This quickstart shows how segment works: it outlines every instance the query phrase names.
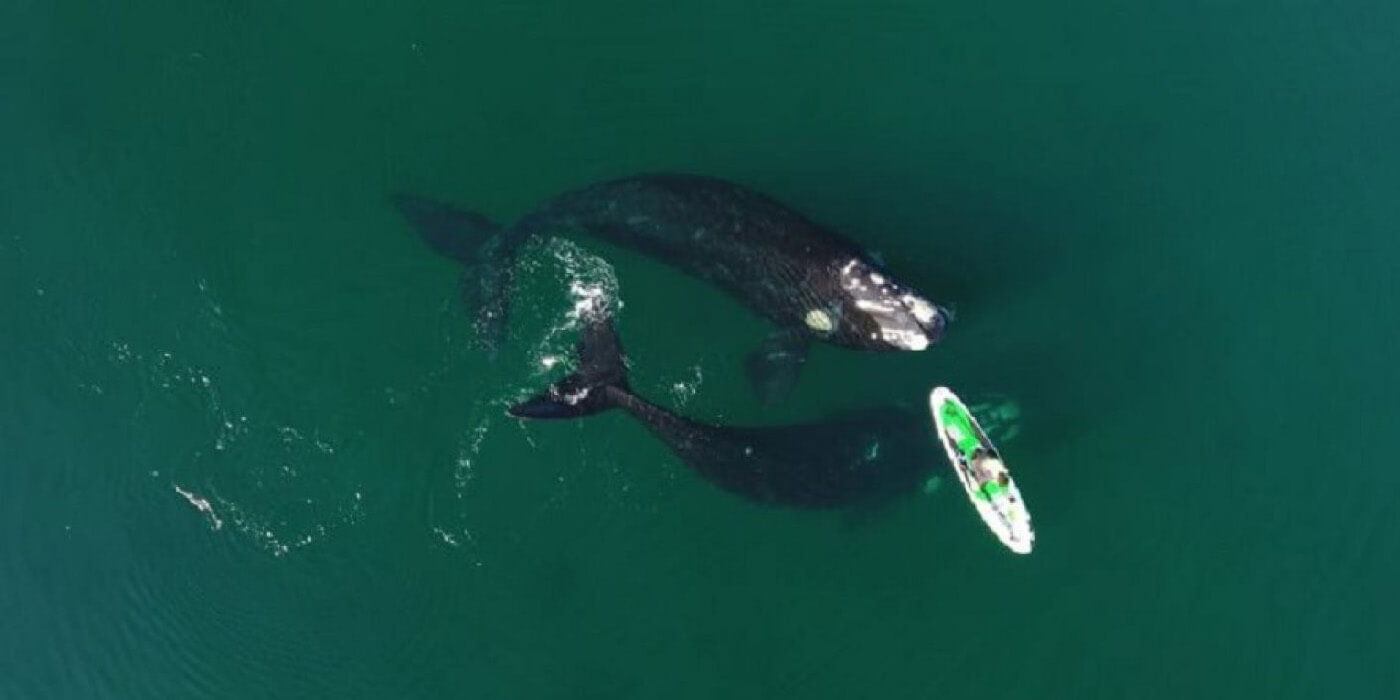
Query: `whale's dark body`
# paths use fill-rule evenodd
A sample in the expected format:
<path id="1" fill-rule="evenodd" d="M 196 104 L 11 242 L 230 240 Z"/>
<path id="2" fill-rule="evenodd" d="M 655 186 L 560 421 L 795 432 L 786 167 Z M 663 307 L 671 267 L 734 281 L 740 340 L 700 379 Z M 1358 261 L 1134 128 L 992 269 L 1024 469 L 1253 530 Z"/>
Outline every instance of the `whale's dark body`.
<path id="1" fill-rule="evenodd" d="M 559 196 L 543 210 L 520 221 L 516 235 L 531 235 L 563 230 L 581 230 L 620 246 L 637 250 L 725 290 L 757 314 L 782 327 L 803 329 L 821 340 L 863 349 L 886 346 L 848 328 L 822 335 L 804 325 L 806 312 L 839 304 L 845 295 L 839 284 L 841 266 L 853 260 L 865 260 L 865 254 L 855 244 L 832 233 L 765 195 L 718 179 L 680 175 L 647 175 L 599 184 Z"/>
<path id="2" fill-rule="evenodd" d="M 889 407 L 842 413 L 811 422 L 770 426 L 721 426 L 682 417 L 627 391 L 608 387 L 609 398 L 623 408 L 672 450 L 688 467 L 721 489 L 760 504 L 812 508 L 833 508 L 878 503 L 913 490 L 930 476 L 938 455 L 930 449 L 927 427 L 917 414 Z"/>
<path id="3" fill-rule="evenodd" d="M 763 505 L 811 508 L 832 508 L 879 503 L 909 491 L 926 479 L 940 459 L 926 423 L 918 414 L 890 407 L 851 412 L 814 422 L 771 426 L 720 426 L 684 417 L 642 398 L 629 389 L 621 347 L 609 317 L 585 316 L 577 351 L 579 369 L 544 392 L 509 409 L 515 417 L 542 419 L 576 418 L 612 409 L 624 409 L 671 449 L 691 469 L 724 490 Z"/>
<path id="4" fill-rule="evenodd" d="M 920 350 L 941 338 L 947 321 L 946 312 L 896 282 L 855 243 L 813 222 L 769 196 L 718 178 L 679 174 L 644 174 L 608 181 L 561 194 L 508 227 L 498 227 L 483 216 L 410 195 L 395 195 L 398 208 L 435 250 L 467 264 L 464 291 L 477 312 L 477 334 L 488 347 L 495 348 L 505 336 L 515 255 L 532 238 L 577 231 L 643 253 L 720 288 L 779 328 L 760 355 L 749 361 L 756 381 L 767 382 L 786 365 L 793 373 L 805 358 L 806 343 L 815 340 L 862 350 Z"/>

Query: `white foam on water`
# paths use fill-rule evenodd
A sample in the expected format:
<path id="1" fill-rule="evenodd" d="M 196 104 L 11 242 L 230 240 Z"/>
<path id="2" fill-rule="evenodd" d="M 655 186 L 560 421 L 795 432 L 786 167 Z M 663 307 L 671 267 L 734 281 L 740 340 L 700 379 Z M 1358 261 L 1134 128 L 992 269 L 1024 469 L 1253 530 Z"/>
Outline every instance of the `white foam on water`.
<path id="1" fill-rule="evenodd" d="M 475 566 L 483 566 L 479 541 L 488 535 L 475 518 L 480 472 L 498 466 L 482 458 L 487 439 L 504 423 L 512 426 L 503 436 L 535 446 L 529 425 L 506 416 L 506 408 L 536 393 L 577 366 L 574 349 L 580 327 L 589 316 L 620 309 L 617 278 L 611 265 L 570 240 L 551 239 L 529 246 L 518 261 L 518 288 L 512 315 L 512 328 L 533 329 L 523 352 L 515 355 L 524 362 L 480 380 L 489 383 L 496 377 L 504 377 L 498 384 L 484 386 L 483 397 L 474 405 L 466 426 L 458 438 L 458 447 L 449 467 L 450 483 L 436 490 L 444 496 L 436 500 L 426 527 L 436 541 L 467 554 Z M 568 491 L 561 475 L 557 490 L 548 497 L 552 502 Z"/>
<path id="2" fill-rule="evenodd" d="M 214 511 L 212 506 L 208 500 L 198 496 L 193 493 L 182 488 L 178 484 L 173 485 L 174 491 L 182 497 L 198 511 L 207 515 L 211 521 L 212 529 L 216 531 L 223 527 L 223 522 Z"/>
<path id="3" fill-rule="evenodd" d="M 359 489 L 338 474 L 336 439 L 323 435 L 319 428 L 266 421 L 242 407 L 254 405 L 252 398 L 224 391 L 219 372 L 182 359 L 174 350 L 136 350 L 130 342 L 118 340 L 108 343 L 110 363 L 131 368 L 144 385 L 158 391 L 141 399 L 136 408 L 138 430 L 142 414 L 156 410 L 188 414 L 205 425 L 202 436 L 197 428 L 194 434 L 200 443 L 183 455 L 160 455 L 172 461 L 146 471 L 152 478 L 168 472 L 180 482 L 198 481 L 206 494 L 173 482 L 174 492 L 207 518 L 214 531 L 227 531 L 248 538 L 279 557 L 321 540 L 334 531 L 361 521 L 364 515 Z M 230 385 L 243 388 L 236 380 Z"/>
<path id="4" fill-rule="evenodd" d="M 562 310 L 549 304 L 534 308 L 536 315 L 543 316 L 548 326 L 540 338 L 531 343 L 529 375 L 522 386 L 528 392 L 538 391 L 541 378 L 552 375 L 557 368 L 573 366 L 573 343 L 582 320 L 589 316 L 608 311 L 615 313 L 623 306 L 618 294 L 619 285 L 613 267 L 601 258 L 590 253 L 574 242 L 562 239 L 552 239 L 533 248 L 544 254 L 531 257 L 524 265 L 530 275 L 549 280 L 567 293 L 567 307 Z M 512 402 L 524 397 L 515 392 L 511 396 Z"/>
<path id="5" fill-rule="evenodd" d="M 696 396 L 703 381 L 703 373 L 701 365 L 697 364 L 690 367 L 691 375 L 688 379 L 671 382 L 670 391 L 677 407 L 684 407 Z"/>

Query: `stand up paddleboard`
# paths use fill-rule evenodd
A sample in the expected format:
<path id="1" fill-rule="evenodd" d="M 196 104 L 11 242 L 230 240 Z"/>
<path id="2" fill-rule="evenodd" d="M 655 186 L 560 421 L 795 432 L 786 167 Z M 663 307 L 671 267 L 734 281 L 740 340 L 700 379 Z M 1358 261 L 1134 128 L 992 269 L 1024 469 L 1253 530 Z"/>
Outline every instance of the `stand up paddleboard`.
<path id="1" fill-rule="evenodd" d="M 967 408 L 951 390 L 941 386 L 930 393 L 930 405 L 939 439 L 956 473 L 976 511 L 1000 541 L 1014 552 L 1024 554 L 1031 553 L 1034 537 L 1030 516 L 1020 493 L 1001 459 L 1000 454 Z"/>

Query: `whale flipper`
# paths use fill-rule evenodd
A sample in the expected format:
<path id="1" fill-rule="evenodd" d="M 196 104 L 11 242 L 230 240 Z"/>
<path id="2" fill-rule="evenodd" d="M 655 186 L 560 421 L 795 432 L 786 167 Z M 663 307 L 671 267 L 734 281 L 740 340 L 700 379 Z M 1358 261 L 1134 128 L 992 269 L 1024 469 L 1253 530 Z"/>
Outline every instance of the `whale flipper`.
<path id="1" fill-rule="evenodd" d="M 474 326 L 478 343 L 484 346 L 493 357 L 505 339 L 514 274 L 514 263 L 518 247 L 509 240 L 507 231 L 483 215 L 459 209 L 449 204 L 405 193 L 396 193 L 391 196 L 395 207 L 431 249 L 464 265 L 460 295 L 464 306 L 474 317 Z"/>
<path id="2" fill-rule="evenodd" d="M 760 346 L 745 358 L 745 371 L 753 388 L 763 404 L 772 404 L 788 396 L 791 392 L 802 367 L 807 359 L 811 344 L 810 339 L 800 331 L 793 329 L 780 329 L 771 333 Z"/>

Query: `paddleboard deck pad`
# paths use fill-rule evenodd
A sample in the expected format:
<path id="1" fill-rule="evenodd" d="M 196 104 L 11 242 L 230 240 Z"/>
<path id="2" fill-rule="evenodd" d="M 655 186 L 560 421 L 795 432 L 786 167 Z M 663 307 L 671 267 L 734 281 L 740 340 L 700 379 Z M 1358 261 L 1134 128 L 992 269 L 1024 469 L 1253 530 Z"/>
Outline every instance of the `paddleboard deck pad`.
<path id="1" fill-rule="evenodd" d="M 972 414 L 957 396 L 948 388 L 939 386 L 930 393 L 930 407 L 939 439 L 967 496 L 978 514 L 997 538 L 1015 553 L 1025 554 L 1031 553 L 1034 540 L 1031 519 L 1023 498 L 996 448 Z"/>

